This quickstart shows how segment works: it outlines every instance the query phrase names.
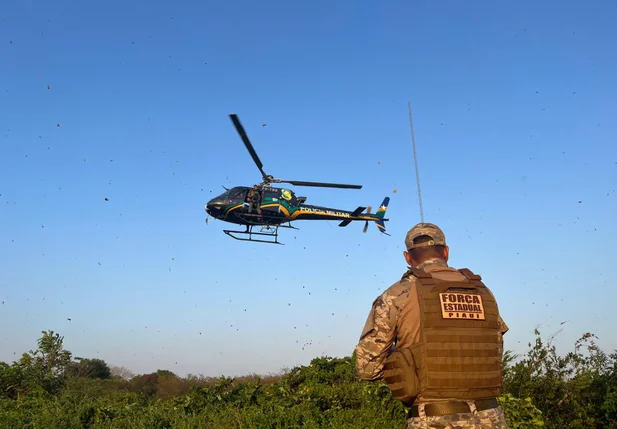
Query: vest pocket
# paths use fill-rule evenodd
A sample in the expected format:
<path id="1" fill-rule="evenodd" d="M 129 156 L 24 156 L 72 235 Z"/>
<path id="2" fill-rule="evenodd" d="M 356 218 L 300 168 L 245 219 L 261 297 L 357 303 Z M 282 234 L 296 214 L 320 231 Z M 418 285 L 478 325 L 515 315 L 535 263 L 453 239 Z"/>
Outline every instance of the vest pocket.
<path id="1" fill-rule="evenodd" d="M 416 371 L 416 367 L 414 361 L 412 352 L 410 348 L 404 348 L 396 350 L 389 355 L 384 364 L 384 379 L 388 386 L 394 398 L 398 399 L 406 405 L 411 406 L 418 394 L 419 382 Z"/>

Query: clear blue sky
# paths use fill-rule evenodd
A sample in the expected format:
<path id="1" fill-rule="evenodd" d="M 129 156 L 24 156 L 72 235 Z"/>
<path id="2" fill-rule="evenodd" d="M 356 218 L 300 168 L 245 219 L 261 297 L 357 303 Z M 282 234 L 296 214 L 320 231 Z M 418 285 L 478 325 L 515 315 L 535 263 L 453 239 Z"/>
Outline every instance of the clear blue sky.
<path id="1" fill-rule="evenodd" d="M 617 349 L 613 330 L 617 279 L 614 268 L 617 205 L 616 80 L 617 5 L 613 1 L 575 2 L 370 2 L 109 2 L 98 4 L 12 1 L 0 8 L 0 360 L 11 361 L 34 347 L 41 331 L 51 329 L 65 336 L 65 346 L 77 356 L 101 358 L 139 373 L 165 368 L 183 374 L 228 375 L 275 372 L 321 355 L 342 356 L 352 353 L 373 300 L 407 269 L 402 254 L 405 231 L 420 220 L 406 101 L 412 102 L 426 220 L 443 227 L 451 249 L 451 265 L 479 271 L 496 295 L 509 329 L 505 346 L 521 351 L 538 325 L 545 336 L 564 328 L 557 340 L 561 351 L 571 351 L 574 340 L 587 331 L 596 333 L 603 349 Z M 384 196 L 391 196 L 387 237 L 373 226 L 363 235 L 361 223 L 340 229 L 335 222 L 299 222 L 300 231 L 282 231 L 283 247 L 234 241 L 223 234 L 224 222 L 205 222 L 204 204 L 228 185 L 252 185 L 261 178 L 227 116 L 234 111 L 240 117 L 268 173 L 286 179 L 363 184 L 361 191 L 294 187 L 310 203 L 353 210 L 358 205 L 378 206 Z"/>

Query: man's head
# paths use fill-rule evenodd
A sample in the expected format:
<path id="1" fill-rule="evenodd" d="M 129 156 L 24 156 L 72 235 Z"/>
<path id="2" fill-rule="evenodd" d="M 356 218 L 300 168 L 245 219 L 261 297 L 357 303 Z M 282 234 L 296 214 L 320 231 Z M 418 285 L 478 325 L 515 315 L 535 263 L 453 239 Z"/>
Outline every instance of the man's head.
<path id="1" fill-rule="evenodd" d="M 428 223 L 419 223 L 410 229 L 407 234 L 405 239 L 405 243 L 407 250 L 403 252 L 405 259 L 410 266 L 415 266 L 431 258 L 438 258 L 447 261 L 449 256 L 449 249 L 446 243 L 444 232 L 438 226 Z"/>
<path id="2" fill-rule="evenodd" d="M 257 185 L 253 185 L 253 190 L 257 190 L 258 188 L 258 186 Z"/>

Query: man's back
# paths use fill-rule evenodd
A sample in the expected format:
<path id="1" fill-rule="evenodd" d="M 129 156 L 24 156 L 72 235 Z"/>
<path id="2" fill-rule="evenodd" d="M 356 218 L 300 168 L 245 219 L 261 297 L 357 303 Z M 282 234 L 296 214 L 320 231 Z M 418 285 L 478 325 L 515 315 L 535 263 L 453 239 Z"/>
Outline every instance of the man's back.
<path id="1" fill-rule="evenodd" d="M 385 378 L 394 396 L 406 402 L 411 408 L 407 427 L 486 427 L 506 428 L 505 418 L 496 401 L 501 389 L 501 375 L 502 335 L 509 329 L 500 317 L 494 295 L 470 270 L 457 270 L 447 266 L 449 251 L 442 231 L 433 224 L 418 224 L 408 232 L 405 242 L 408 251 L 403 252 L 410 269 L 407 273 L 374 301 L 356 349 L 357 368 L 361 379 L 376 381 Z"/>
<path id="2" fill-rule="evenodd" d="M 418 280 L 408 272 L 399 280 L 387 289 L 375 300 L 356 349 L 357 368 L 360 377 L 365 380 L 375 381 L 383 378 L 383 364 L 393 347 L 400 348 L 410 347 L 420 341 L 420 313 L 415 310 L 419 308 L 418 295 L 410 292 Z M 448 266 L 446 262 L 436 258 L 432 258 L 418 265 L 417 268 L 425 271 L 438 279 L 457 281 L 466 279 L 464 275 L 454 268 Z M 508 328 L 504 321 L 499 317 L 502 333 L 507 332 Z"/>
<path id="3" fill-rule="evenodd" d="M 420 320 L 418 295 L 415 293 L 409 293 L 405 305 L 400 311 L 396 326 L 397 334 L 397 348 L 401 348 L 410 347 L 420 341 Z M 447 266 L 444 262 L 436 261 L 431 264 L 423 265 L 418 267 L 431 275 L 435 278 L 450 281 L 460 281 L 465 279 L 465 276 L 455 269 Z M 411 291 L 415 285 L 417 287 L 417 279 L 412 276 L 407 276 L 406 281 L 411 284 L 409 285 Z"/>

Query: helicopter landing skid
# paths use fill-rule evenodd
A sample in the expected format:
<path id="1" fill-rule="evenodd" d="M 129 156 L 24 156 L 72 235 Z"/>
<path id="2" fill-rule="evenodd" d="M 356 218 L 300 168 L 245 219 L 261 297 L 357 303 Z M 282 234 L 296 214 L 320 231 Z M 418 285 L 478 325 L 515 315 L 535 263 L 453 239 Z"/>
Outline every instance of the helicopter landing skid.
<path id="1" fill-rule="evenodd" d="M 247 225 L 247 229 L 244 231 L 224 230 L 223 232 L 229 236 L 237 240 L 244 241 L 248 241 L 284 245 L 278 241 L 278 230 L 279 226 L 296 229 L 298 229 L 290 226 L 277 225 L 273 226 L 262 225 L 259 232 L 253 232 L 253 228 L 258 225 Z M 271 237 L 268 239 L 263 239 L 253 238 L 253 235 L 260 237 Z M 244 238 L 241 236 L 237 236 L 233 234 L 248 236 L 248 238 Z"/>

